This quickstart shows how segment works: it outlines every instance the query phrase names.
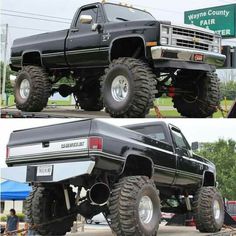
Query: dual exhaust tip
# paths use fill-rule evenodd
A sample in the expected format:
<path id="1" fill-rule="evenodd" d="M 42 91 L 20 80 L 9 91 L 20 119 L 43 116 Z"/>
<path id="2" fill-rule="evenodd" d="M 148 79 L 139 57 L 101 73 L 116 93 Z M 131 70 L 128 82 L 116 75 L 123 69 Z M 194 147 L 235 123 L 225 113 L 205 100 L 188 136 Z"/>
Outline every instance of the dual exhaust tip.
<path id="1" fill-rule="evenodd" d="M 87 191 L 87 194 L 88 198 L 92 205 L 97 205 L 102 206 L 106 204 L 107 204 L 108 201 L 110 196 L 110 189 L 108 185 L 104 183 L 100 182 L 96 183 Z"/>

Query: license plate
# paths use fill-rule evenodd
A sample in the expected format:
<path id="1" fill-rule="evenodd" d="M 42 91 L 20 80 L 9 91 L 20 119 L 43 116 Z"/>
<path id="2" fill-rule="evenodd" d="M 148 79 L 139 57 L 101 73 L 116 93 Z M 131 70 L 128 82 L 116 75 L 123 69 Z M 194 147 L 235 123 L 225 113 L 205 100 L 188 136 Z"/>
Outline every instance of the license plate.
<path id="1" fill-rule="evenodd" d="M 53 167 L 52 165 L 45 165 L 41 166 L 38 166 L 37 169 L 37 176 L 50 176 L 52 175 Z"/>

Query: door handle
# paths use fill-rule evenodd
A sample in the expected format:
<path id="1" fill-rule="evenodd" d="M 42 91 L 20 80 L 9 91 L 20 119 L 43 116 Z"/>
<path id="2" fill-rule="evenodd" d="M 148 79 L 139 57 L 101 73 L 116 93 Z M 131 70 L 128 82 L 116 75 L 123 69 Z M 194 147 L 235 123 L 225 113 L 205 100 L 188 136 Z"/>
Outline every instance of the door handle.
<path id="1" fill-rule="evenodd" d="M 72 31 L 70 32 L 75 33 L 79 31 L 80 30 L 76 28 L 70 30 Z"/>

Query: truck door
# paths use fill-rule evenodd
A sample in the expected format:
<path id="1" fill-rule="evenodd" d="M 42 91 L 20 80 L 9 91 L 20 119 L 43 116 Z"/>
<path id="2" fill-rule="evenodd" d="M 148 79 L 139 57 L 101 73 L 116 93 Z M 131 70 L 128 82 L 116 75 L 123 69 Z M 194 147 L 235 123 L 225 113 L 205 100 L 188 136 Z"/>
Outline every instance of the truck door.
<path id="1" fill-rule="evenodd" d="M 149 145 L 143 150 L 144 154 L 151 158 L 153 162 L 154 166 L 155 175 L 153 177 L 155 182 L 167 184 L 171 185 L 174 181 L 176 169 L 176 156 L 173 151 L 173 147 L 170 145 L 171 141 L 166 131 L 162 125 L 158 125 L 156 124 L 152 125 L 143 125 L 132 129 L 145 135 L 142 141 L 145 145 Z"/>
<path id="2" fill-rule="evenodd" d="M 101 33 L 95 27 L 94 29 L 95 24 L 103 22 L 103 18 L 100 6 L 98 5 L 93 5 L 81 8 L 77 15 L 74 19 L 66 41 L 66 55 L 67 61 L 70 66 L 81 67 L 86 67 L 95 65 L 99 65 L 99 60 L 101 37 Z"/>
<path id="3" fill-rule="evenodd" d="M 182 185 L 195 184 L 198 182 L 202 181 L 202 176 L 199 172 L 199 170 L 203 170 L 203 164 L 193 158 L 192 150 L 191 150 L 190 146 L 184 136 L 178 128 L 171 126 L 170 125 L 171 132 L 176 153 L 177 157 L 177 167 L 175 183 L 177 185 Z"/>

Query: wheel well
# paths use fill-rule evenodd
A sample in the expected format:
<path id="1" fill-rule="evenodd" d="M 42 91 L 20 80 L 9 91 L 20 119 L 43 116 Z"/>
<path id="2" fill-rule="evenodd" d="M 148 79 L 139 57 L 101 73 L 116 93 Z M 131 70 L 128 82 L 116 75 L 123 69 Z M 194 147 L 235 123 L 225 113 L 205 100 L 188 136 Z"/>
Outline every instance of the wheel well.
<path id="1" fill-rule="evenodd" d="M 23 56 L 23 60 L 22 63 L 24 66 L 27 65 L 31 65 L 42 66 L 40 53 L 38 52 L 27 52 L 29 53 L 25 53 Z"/>
<path id="2" fill-rule="evenodd" d="M 150 178 L 152 177 L 153 173 L 153 165 L 152 161 L 147 158 L 139 156 L 133 155 L 131 155 L 127 157 L 125 165 L 123 171 L 123 175 L 126 176 L 133 176 L 138 175 L 143 176 L 147 176 Z"/>
<path id="3" fill-rule="evenodd" d="M 205 172 L 203 182 L 203 186 L 215 186 L 215 178 L 213 173 L 211 172 Z"/>
<path id="4" fill-rule="evenodd" d="M 118 39 L 113 42 L 110 54 L 110 60 L 116 59 L 120 57 L 127 57 L 140 58 L 145 57 L 145 49 L 143 40 L 139 37 L 131 37 L 127 38 L 124 38 Z"/>

